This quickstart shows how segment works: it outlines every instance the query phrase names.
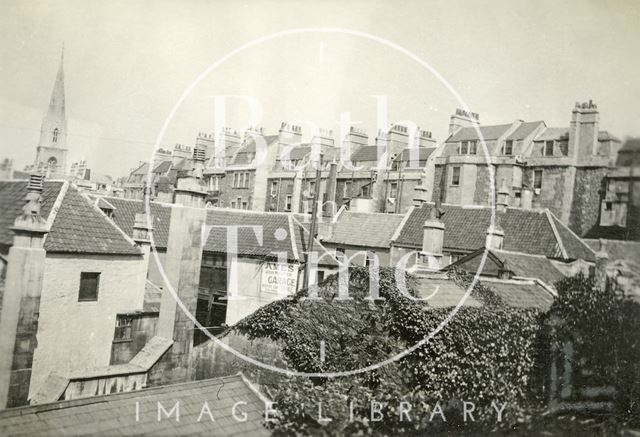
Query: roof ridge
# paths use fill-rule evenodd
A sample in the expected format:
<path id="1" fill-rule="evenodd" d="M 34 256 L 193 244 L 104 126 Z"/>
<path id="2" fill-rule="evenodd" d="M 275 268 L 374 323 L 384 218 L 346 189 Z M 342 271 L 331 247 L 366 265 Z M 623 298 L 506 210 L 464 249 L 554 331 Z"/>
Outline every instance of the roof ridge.
<path id="1" fill-rule="evenodd" d="M 67 192 L 69 187 L 69 182 L 65 181 L 62 185 L 54 203 L 50 210 L 49 215 L 46 222 L 46 228 L 50 231 L 61 207 L 62 203 Z M 43 238 L 43 248 L 46 243 L 49 233 L 46 233 Z"/>
<path id="2" fill-rule="evenodd" d="M 592 249 L 589 245 L 568 226 L 566 225 L 560 220 L 550 211 L 549 212 L 549 213 L 554 220 L 554 221 L 558 223 L 565 229 L 571 233 L 581 244 L 595 255 L 596 251 Z"/>
<path id="3" fill-rule="evenodd" d="M 92 202 L 90 198 L 87 194 L 82 192 L 73 184 L 71 184 L 81 197 L 112 226 L 133 246 L 139 250 L 140 254 L 142 254 L 136 242 L 130 237 L 109 217 L 94 203 Z"/>
<path id="4" fill-rule="evenodd" d="M 568 259 L 568 254 L 564 246 L 563 242 L 555 225 L 550 210 L 547 208 L 545 208 L 544 211 L 552 230 L 563 258 Z"/>

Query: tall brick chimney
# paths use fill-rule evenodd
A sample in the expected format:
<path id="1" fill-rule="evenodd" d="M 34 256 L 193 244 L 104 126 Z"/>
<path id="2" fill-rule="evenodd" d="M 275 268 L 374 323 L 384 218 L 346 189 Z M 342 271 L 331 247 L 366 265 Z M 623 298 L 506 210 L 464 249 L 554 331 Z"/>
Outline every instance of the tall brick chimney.
<path id="1" fill-rule="evenodd" d="M 497 194 L 496 207 L 496 213 L 505 213 L 509 203 L 510 192 L 507 186 L 506 180 L 502 179 L 500 187 Z"/>
<path id="2" fill-rule="evenodd" d="M 572 156 L 577 163 L 584 160 L 588 160 L 592 155 L 597 155 L 599 123 L 599 114 L 596 104 L 590 101 L 583 103 L 576 103 L 572 111 L 572 116 L 569 131 L 569 155 Z"/>
<path id="3" fill-rule="evenodd" d="M 432 270 L 438 270 L 442 267 L 442 263 L 445 225 L 439 218 L 439 202 L 430 211 L 430 215 L 423 225 L 423 233 L 422 250 L 420 254 L 424 260 L 426 260 L 428 268 Z"/>
<path id="4" fill-rule="evenodd" d="M 455 112 L 450 118 L 449 129 L 449 135 L 452 135 L 460 129 L 464 127 L 469 127 L 475 124 L 479 124 L 479 115 L 476 113 L 466 111 L 462 109 L 458 108 Z"/>
<path id="5" fill-rule="evenodd" d="M 0 317 L 0 409 L 25 405 L 28 400 L 34 352 L 37 345 L 36 339 L 40 301 L 42 290 L 46 252 L 43 247 L 44 239 L 48 231 L 45 219 L 40 215 L 41 197 L 45 178 L 40 175 L 31 175 L 27 188 L 26 203 L 20 216 L 16 218 L 12 230 L 15 234 L 12 246 L 9 251 L 2 310 Z"/>
<path id="6" fill-rule="evenodd" d="M 150 255 L 151 238 L 151 234 L 153 230 L 153 216 L 147 218 L 147 214 L 143 212 L 135 214 L 133 230 L 133 239 L 140 248 L 143 254 L 144 260 L 144 271 L 146 271 L 148 277 L 148 267 Z"/>
<path id="7" fill-rule="evenodd" d="M 282 154 L 293 147 L 300 145 L 302 141 L 302 130 L 301 126 L 292 124 L 287 122 L 282 122 L 279 130 L 278 139 L 278 150 L 277 148 L 278 155 L 278 159 L 282 159 Z"/>

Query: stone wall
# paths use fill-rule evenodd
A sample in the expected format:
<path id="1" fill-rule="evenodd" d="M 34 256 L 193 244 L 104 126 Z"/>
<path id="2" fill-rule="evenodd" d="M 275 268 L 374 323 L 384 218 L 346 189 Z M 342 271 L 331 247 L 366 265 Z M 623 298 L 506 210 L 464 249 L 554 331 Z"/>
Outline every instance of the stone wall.
<path id="1" fill-rule="evenodd" d="M 247 361 L 238 355 L 242 354 L 266 365 L 282 369 L 288 369 L 283 357 L 280 346 L 271 340 L 263 338 L 251 340 L 247 337 L 231 330 L 218 339 L 222 343 L 228 346 L 238 353 L 227 351 L 215 341 L 211 340 L 193 348 L 190 360 L 192 368 L 192 374 L 195 380 L 199 380 L 230 375 L 242 372 L 249 377 L 251 381 L 260 385 L 273 381 L 278 375 L 277 373 L 260 367 Z"/>
<path id="2" fill-rule="evenodd" d="M 146 276 L 146 267 L 142 257 L 128 256 L 47 254 L 46 258 L 37 334 L 38 345 L 35 350 L 29 395 L 34 394 L 52 370 L 59 374 L 81 373 L 86 369 L 109 365 L 115 325 L 116 315 L 142 309 Z M 81 272 L 100 272 L 98 295 L 97 301 L 78 301 Z"/>
<path id="3" fill-rule="evenodd" d="M 110 364 L 118 364 L 129 363 L 134 356 L 139 352 L 156 333 L 158 317 L 158 313 L 141 313 L 139 314 L 131 314 L 132 319 L 131 336 L 131 340 L 117 341 L 112 343 Z"/>
<path id="4" fill-rule="evenodd" d="M 599 223 L 601 197 L 604 192 L 604 178 L 609 169 L 605 168 L 578 168 L 576 171 L 573 200 L 571 207 L 570 219 L 568 224 L 571 229 L 579 235 L 582 236 Z"/>

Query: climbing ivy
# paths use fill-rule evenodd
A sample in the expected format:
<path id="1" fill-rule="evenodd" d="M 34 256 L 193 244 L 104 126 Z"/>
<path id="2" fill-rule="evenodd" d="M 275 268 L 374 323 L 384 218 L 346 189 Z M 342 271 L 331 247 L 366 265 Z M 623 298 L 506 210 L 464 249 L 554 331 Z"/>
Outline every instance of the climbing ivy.
<path id="1" fill-rule="evenodd" d="M 463 430 L 508 428 L 526 420 L 538 407 L 534 386 L 538 357 L 538 331 L 540 315 L 537 311 L 505 307 L 489 288 L 477 286 L 471 294 L 486 304 L 483 308 L 463 307 L 443 329 L 426 343 L 396 362 L 375 370 L 353 376 L 340 378 L 286 378 L 270 388 L 277 402 L 278 418 L 273 425 L 276 432 L 284 435 L 317 433 L 331 435 L 358 433 L 379 435 L 420 434 L 428 430 Z M 367 300 L 369 272 L 366 268 L 352 267 L 349 272 L 349 290 L 352 301 L 337 301 L 337 276 L 328 277 L 319 288 L 320 300 L 308 300 L 304 291 L 292 298 L 265 306 L 238 324 L 235 329 L 251 338 L 269 338 L 280 343 L 287 362 L 294 369 L 306 372 L 327 372 L 359 369 L 382 361 L 424 340 L 449 314 L 451 309 L 430 308 L 401 293 L 395 285 L 395 270 L 382 268 L 379 275 L 380 301 Z M 399 418 L 399 402 L 404 401 L 411 403 L 414 412 L 411 422 Z M 371 422 L 370 405 L 371 400 L 383 403 L 381 410 L 384 420 Z M 474 421 L 463 422 L 463 401 L 474 402 Z M 455 270 L 449 274 L 460 285 L 470 284 L 471 277 Z M 334 421 L 318 423 L 318 402 L 323 404 L 323 414 L 332 417 Z M 440 401 L 445 421 L 438 414 L 430 421 L 434 406 Z M 320 360 L 320 341 L 326 344 L 325 361 Z M 500 422 L 492 402 L 498 407 L 505 405 Z M 411 279 L 407 274 L 410 294 L 416 294 Z M 354 417 L 351 421 L 349 403 L 354 402 Z"/>

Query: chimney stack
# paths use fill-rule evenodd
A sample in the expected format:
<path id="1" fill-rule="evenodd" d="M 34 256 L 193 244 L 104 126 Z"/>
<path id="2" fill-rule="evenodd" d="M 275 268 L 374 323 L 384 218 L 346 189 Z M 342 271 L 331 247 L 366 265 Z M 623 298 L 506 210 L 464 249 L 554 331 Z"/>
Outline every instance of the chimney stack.
<path id="1" fill-rule="evenodd" d="M 414 206 L 417 207 L 423 207 L 421 206 L 429 200 L 427 198 L 428 192 L 427 188 L 424 185 L 420 184 L 415 186 L 414 191 L 415 192 L 413 202 L 414 200 Z"/>
<path id="2" fill-rule="evenodd" d="M 504 237 L 505 233 L 500 224 L 502 213 L 496 213 L 495 222 L 493 226 L 489 226 L 486 233 L 486 240 L 485 247 L 488 249 L 498 249 L 498 250 L 503 248 Z"/>
<path id="3" fill-rule="evenodd" d="M 606 241 L 603 239 L 599 239 L 599 249 L 595 255 L 596 260 L 595 265 L 595 279 L 597 284 L 600 288 L 605 289 L 607 285 L 607 268 L 609 261 L 609 256 L 606 250 Z"/>
<path id="4" fill-rule="evenodd" d="M 42 291 L 45 261 L 44 239 L 48 231 L 45 219 L 40 214 L 44 177 L 40 175 L 32 174 L 27 186 L 26 202 L 21 215 L 16 218 L 12 230 L 15 235 L 7 259 L 8 263 L 5 281 L 5 290 L 0 317 L 0 388 L 0 409 L 19 406 L 27 404 L 31 379 L 33 358 L 37 343 L 37 334 L 40 299 Z"/>
<path id="5" fill-rule="evenodd" d="M 497 213 L 505 213 L 509 203 L 509 197 L 510 193 L 505 179 L 502 179 L 501 186 L 497 194 L 496 209 Z"/>
<path id="6" fill-rule="evenodd" d="M 531 189 L 527 186 L 526 185 L 522 187 L 521 192 L 521 208 L 527 210 L 531 210 L 532 208 L 533 193 Z"/>
<path id="7" fill-rule="evenodd" d="M 457 108 L 454 114 L 450 117 L 449 131 L 449 135 L 453 135 L 459 130 L 464 127 L 469 127 L 475 124 L 479 124 L 479 116 L 477 113 L 469 112 L 459 108 Z"/>
<path id="8" fill-rule="evenodd" d="M 583 103 L 576 103 L 572 113 L 569 131 L 569 156 L 573 157 L 576 162 L 587 160 L 592 156 L 597 155 L 598 150 L 599 114 L 596 104 L 590 101 Z"/>
<path id="9" fill-rule="evenodd" d="M 422 250 L 420 254 L 423 260 L 426 259 L 428 268 L 432 270 L 438 270 L 442 267 L 441 262 L 443 256 L 444 234 L 445 226 L 439 217 L 439 204 L 437 203 L 430 211 L 430 217 L 423 223 L 423 233 Z"/>

